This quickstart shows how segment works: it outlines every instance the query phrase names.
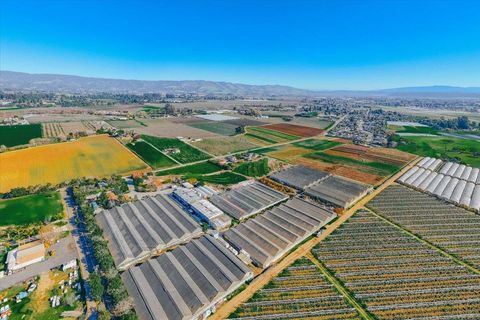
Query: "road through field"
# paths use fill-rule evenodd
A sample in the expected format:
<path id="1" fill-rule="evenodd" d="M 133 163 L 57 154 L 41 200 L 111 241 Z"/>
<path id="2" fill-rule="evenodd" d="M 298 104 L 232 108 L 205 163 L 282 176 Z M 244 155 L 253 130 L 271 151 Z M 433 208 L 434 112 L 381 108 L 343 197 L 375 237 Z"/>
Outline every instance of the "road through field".
<path id="1" fill-rule="evenodd" d="M 226 319 L 239 306 L 246 301 L 257 291 L 267 284 L 272 278 L 276 276 L 284 269 L 301 257 L 307 255 L 314 246 L 323 240 L 348 219 L 358 210 L 364 208 L 367 203 L 389 186 L 397 179 L 417 163 L 419 159 L 419 157 L 409 163 L 401 170 L 387 180 L 381 185 L 363 198 L 353 206 L 347 210 L 333 223 L 327 227 L 321 235 L 306 242 L 288 255 L 279 262 L 267 269 L 259 275 L 248 285 L 246 289 L 219 307 L 215 313 L 211 317 L 211 319 Z"/>

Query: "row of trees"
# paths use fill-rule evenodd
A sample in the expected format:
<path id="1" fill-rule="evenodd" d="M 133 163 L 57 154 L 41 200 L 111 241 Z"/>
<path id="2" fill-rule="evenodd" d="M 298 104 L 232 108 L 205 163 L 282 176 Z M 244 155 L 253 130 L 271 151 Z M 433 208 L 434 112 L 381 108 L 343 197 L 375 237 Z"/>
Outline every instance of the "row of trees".
<path id="1" fill-rule="evenodd" d="M 101 191 L 102 189 L 98 187 L 98 182 L 89 185 L 85 185 L 83 180 L 81 185 L 73 186 L 73 192 L 76 203 L 80 205 L 81 210 L 83 214 L 88 234 L 92 244 L 94 252 L 98 265 L 98 270 L 91 274 L 89 279 L 89 283 L 93 297 L 98 302 L 105 300 L 111 302 L 110 312 L 116 319 L 127 320 L 132 320 L 137 319 L 133 306 L 133 301 L 129 296 L 123 284 L 122 280 L 107 246 L 107 242 L 103 236 L 103 232 L 96 222 L 93 210 L 85 198 L 89 194 Z M 128 190 L 128 186 L 124 185 L 124 180 L 120 178 L 112 177 L 108 189 L 114 190 L 118 192 Z M 99 310 L 99 319 L 106 319 L 110 318 L 110 313 Z"/>

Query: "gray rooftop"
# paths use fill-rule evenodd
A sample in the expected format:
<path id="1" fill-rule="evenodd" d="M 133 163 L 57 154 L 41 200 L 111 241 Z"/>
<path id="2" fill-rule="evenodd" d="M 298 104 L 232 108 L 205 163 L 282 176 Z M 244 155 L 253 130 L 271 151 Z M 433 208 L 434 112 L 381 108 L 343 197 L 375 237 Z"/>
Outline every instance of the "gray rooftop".
<path id="1" fill-rule="evenodd" d="M 162 255 L 146 262 L 139 266 L 132 267 L 121 276 L 129 294 L 134 300 L 136 312 L 142 320 L 168 320 L 192 319 L 196 318 L 237 288 L 252 276 L 251 270 L 216 240 L 210 236 L 203 236 Z"/>
<path id="2" fill-rule="evenodd" d="M 241 220 L 260 212 L 278 203 L 287 199 L 289 197 L 282 193 L 258 182 L 252 182 L 254 183 L 239 187 L 215 196 L 211 197 L 210 200 L 213 204 L 223 211 L 235 218 Z"/>
<path id="3" fill-rule="evenodd" d="M 333 212 L 327 210 L 315 204 L 299 198 L 294 198 L 279 206 L 224 232 L 223 236 L 229 242 L 238 250 L 243 250 L 247 252 L 254 263 L 261 267 L 267 267 L 286 253 L 290 249 L 330 221 L 336 216 Z"/>
<path id="4" fill-rule="evenodd" d="M 294 166 L 288 168 L 284 170 L 279 171 L 269 176 L 271 179 L 291 187 L 301 190 L 323 179 L 330 174 L 324 171 L 316 170 L 303 166 Z"/>
<path id="5" fill-rule="evenodd" d="M 330 203 L 339 207 L 347 208 L 366 194 L 371 188 L 371 186 L 338 176 L 331 175 L 324 179 L 318 183 L 306 188 L 305 192 L 307 195 L 322 201 Z"/>
<path id="6" fill-rule="evenodd" d="M 173 246 L 187 241 L 202 234 L 201 227 L 176 204 L 167 197 L 162 194 L 131 203 L 127 203 L 109 210 L 105 210 L 96 216 L 97 222 L 104 232 L 104 236 L 108 240 L 109 248 L 118 269 L 123 270 L 149 256 Z"/>

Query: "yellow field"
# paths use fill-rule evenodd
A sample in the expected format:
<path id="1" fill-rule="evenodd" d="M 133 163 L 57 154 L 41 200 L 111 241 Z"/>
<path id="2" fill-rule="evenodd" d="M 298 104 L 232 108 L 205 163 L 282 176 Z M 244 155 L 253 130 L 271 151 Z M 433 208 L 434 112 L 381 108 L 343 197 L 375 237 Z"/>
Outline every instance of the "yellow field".
<path id="1" fill-rule="evenodd" d="M 55 184 L 77 178 L 86 177 L 103 177 L 115 174 L 125 174 L 135 171 L 143 170 L 149 168 L 146 164 L 129 151 L 116 140 L 105 135 L 99 135 L 82 138 L 76 141 L 42 146 L 13 151 L 0 154 L 0 192 L 5 192 L 16 187 L 24 187 L 50 183 Z"/>

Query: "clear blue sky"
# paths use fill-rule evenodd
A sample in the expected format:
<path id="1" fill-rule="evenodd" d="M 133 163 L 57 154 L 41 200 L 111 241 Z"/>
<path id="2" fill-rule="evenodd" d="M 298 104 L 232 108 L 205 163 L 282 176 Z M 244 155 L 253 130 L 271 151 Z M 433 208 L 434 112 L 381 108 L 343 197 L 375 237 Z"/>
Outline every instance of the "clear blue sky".
<path id="1" fill-rule="evenodd" d="M 314 89 L 366 89 L 439 84 L 465 86 L 480 86 L 480 1 L 363 1 L 304 1 L 261 0 L 135 1 L 109 0 L 87 1 L 0 0 L 0 69 L 38 73 L 55 73 L 130 79 L 172 80 L 195 79 L 216 80 L 258 84 L 282 84 Z"/>

